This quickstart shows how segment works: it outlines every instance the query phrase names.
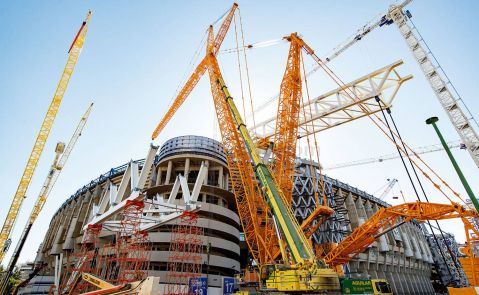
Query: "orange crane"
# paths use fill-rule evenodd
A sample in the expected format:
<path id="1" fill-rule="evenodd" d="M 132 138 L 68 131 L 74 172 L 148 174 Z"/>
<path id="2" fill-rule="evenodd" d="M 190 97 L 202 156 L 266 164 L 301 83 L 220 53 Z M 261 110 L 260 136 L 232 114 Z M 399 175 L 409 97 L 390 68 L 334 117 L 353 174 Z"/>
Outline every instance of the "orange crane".
<path id="1" fill-rule="evenodd" d="M 243 141 L 239 137 L 236 130 L 228 123 L 234 121 L 227 109 L 221 108 L 218 99 L 214 102 L 222 136 L 222 140 L 227 158 L 230 176 L 238 210 L 247 244 L 254 259 L 260 264 L 272 261 L 274 253 L 279 252 L 279 246 L 273 223 L 270 217 L 269 211 L 260 190 Z M 218 34 L 214 37 L 212 25 L 208 28 L 207 51 L 205 56 L 198 65 L 177 96 L 171 106 L 154 131 L 152 135 L 153 140 L 157 137 L 194 88 L 207 69 L 209 74 L 213 98 L 220 97 L 221 89 L 216 88 L 215 78 L 220 74 L 216 56 L 229 28 L 238 6 L 235 2 L 225 17 L 219 29 Z"/>
<path id="2" fill-rule="evenodd" d="M 441 220 L 457 218 L 461 218 L 465 226 L 468 241 L 476 238 L 469 238 L 472 234 L 479 238 L 479 232 L 473 227 L 468 219 L 473 218 L 479 218 L 479 214 L 475 211 L 456 203 L 448 204 L 415 202 L 411 203 L 407 203 L 385 208 L 381 208 L 370 218 L 360 226 L 355 229 L 350 235 L 343 240 L 327 254 L 324 258 L 327 263 L 333 266 L 337 266 L 347 263 L 358 254 L 361 253 L 369 246 L 380 236 L 392 230 L 405 223 L 414 219 L 418 221 L 433 220 Z"/>

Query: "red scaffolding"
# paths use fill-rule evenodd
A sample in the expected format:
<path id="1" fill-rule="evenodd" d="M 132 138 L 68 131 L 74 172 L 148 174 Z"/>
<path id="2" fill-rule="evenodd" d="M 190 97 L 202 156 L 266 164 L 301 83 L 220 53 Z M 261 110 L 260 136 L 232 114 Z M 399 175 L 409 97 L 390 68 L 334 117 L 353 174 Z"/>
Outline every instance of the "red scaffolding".
<path id="1" fill-rule="evenodd" d="M 141 230 L 141 220 L 143 215 L 144 205 L 143 201 L 127 201 L 121 213 L 120 230 L 117 234 L 115 243 L 106 244 L 101 250 L 99 261 L 101 261 L 98 271 L 99 275 L 111 283 L 116 284 L 123 284 L 146 279 L 148 270 L 150 245 L 148 232 Z"/>
<path id="2" fill-rule="evenodd" d="M 201 277 L 202 269 L 202 262 L 203 242 L 201 238 L 204 235 L 203 228 L 197 226 L 198 216 L 195 212 L 184 212 L 179 219 L 179 223 L 175 225 L 172 231 L 172 237 L 170 245 L 170 255 L 168 260 L 167 284 L 165 287 L 165 295 L 171 295 L 190 294 L 189 283 L 190 279 L 197 279 Z"/>
<path id="3" fill-rule="evenodd" d="M 96 274 L 96 269 L 98 249 L 98 238 L 102 228 L 102 225 L 89 225 L 85 231 L 81 244 L 80 250 L 71 254 L 67 260 L 67 267 L 60 285 L 60 290 L 67 290 L 73 286 L 80 277 L 82 273 L 87 273 Z M 76 286 L 72 294 L 77 294 L 85 292 L 92 286 L 81 280 Z"/>

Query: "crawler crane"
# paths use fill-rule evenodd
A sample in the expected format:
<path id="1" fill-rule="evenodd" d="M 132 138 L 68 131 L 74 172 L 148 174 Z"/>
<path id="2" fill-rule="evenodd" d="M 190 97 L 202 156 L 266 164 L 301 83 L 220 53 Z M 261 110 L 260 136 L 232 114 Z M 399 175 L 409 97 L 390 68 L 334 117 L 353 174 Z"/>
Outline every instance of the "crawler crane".
<path id="1" fill-rule="evenodd" d="M 238 209 L 248 245 L 253 256 L 262 270 L 262 288 L 284 292 L 322 292 L 326 290 L 340 290 L 338 274 L 326 265 L 322 260 L 315 257 L 311 246 L 291 210 L 290 201 L 291 196 L 283 193 L 283 187 L 278 185 L 277 180 L 268 166 L 264 164 L 258 155 L 253 141 L 225 85 L 216 57 L 219 45 L 218 38 L 222 41 L 229 25 L 236 6 L 236 3 L 228 15 L 215 38 L 212 25 L 208 30 L 207 53 L 194 73 L 154 132 L 152 138 L 156 137 L 189 94 L 199 78 L 197 73 L 202 74 L 207 68 L 209 75 L 211 88 L 228 164 Z M 315 53 L 295 33 L 288 37 L 291 41 L 291 45 L 287 69 L 283 78 L 282 89 L 285 101 L 284 117 L 287 125 L 297 129 L 297 119 L 295 113 L 299 115 L 299 104 L 300 90 L 297 85 L 301 82 L 299 74 L 300 53 L 303 49 L 309 54 Z M 288 152 L 295 143 L 294 130 L 292 134 L 283 134 L 285 139 L 276 141 L 284 146 L 282 150 L 278 149 L 278 154 L 287 161 L 296 155 Z M 279 250 L 282 254 L 284 264 L 272 264 L 274 255 Z M 289 165 L 279 169 L 284 173 L 291 173 L 295 167 Z M 296 107 L 293 113 L 288 113 L 289 102 L 295 103 Z M 287 179 L 283 183 L 287 191 L 289 185 Z M 275 224 L 279 235 L 275 234 Z"/>

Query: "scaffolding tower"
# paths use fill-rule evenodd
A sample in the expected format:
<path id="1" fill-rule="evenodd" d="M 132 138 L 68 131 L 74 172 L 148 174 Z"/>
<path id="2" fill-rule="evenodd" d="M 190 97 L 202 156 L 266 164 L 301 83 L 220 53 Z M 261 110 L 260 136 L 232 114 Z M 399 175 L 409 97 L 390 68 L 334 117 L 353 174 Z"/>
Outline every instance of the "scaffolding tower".
<path id="1" fill-rule="evenodd" d="M 175 225 L 172 231 L 172 237 L 170 245 L 170 254 L 168 261 L 167 283 L 165 287 L 165 295 L 177 295 L 190 293 L 189 286 L 190 282 L 198 282 L 202 272 L 202 262 L 203 242 L 201 238 L 204 235 L 203 228 L 197 226 L 198 217 L 197 213 L 185 211 L 179 219 L 179 223 Z"/>

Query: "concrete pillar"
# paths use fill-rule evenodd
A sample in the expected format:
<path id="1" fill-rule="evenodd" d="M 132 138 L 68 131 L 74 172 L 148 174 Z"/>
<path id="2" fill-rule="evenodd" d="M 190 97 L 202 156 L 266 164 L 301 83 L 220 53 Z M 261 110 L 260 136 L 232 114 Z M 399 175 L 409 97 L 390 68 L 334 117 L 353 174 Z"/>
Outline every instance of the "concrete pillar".
<path id="1" fill-rule="evenodd" d="M 389 251 L 389 248 L 388 243 L 386 237 L 386 235 L 383 235 L 379 237 L 378 244 L 378 251 L 383 252 Z M 378 209 L 376 205 L 374 210 L 369 200 L 367 200 L 364 206 L 364 207 L 368 220 Z"/>
<path id="2" fill-rule="evenodd" d="M 229 173 L 227 173 L 225 179 L 226 177 L 225 182 L 225 189 L 228 190 L 229 190 Z"/>
<path id="3" fill-rule="evenodd" d="M 73 239 L 73 235 L 78 219 L 78 217 L 73 217 L 75 218 L 72 218 L 68 229 L 64 244 L 63 245 L 63 250 L 72 250 L 74 245 Z"/>
<path id="4" fill-rule="evenodd" d="M 412 249 L 411 243 L 407 233 L 406 234 L 405 227 L 408 225 L 403 225 L 398 228 L 402 238 L 403 243 L 404 253 L 406 257 L 411 257 L 414 255 Z"/>
<path id="5" fill-rule="evenodd" d="M 223 189 L 224 187 L 224 179 L 223 175 L 224 171 L 223 166 L 220 166 L 219 169 L 219 173 L 218 184 L 219 188 Z"/>
<path id="6" fill-rule="evenodd" d="M 161 184 L 162 174 L 163 171 L 161 167 L 158 168 L 157 176 L 155 184 L 155 186 L 159 186 Z"/>
<path id="7" fill-rule="evenodd" d="M 421 260 L 422 258 L 422 256 L 418 245 L 417 240 L 413 234 L 412 233 L 411 225 L 410 224 L 406 224 L 405 227 L 405 229 L 407 233 L 410 238 L 411 243 L 413 247 L 413 251 L 416 259 Z"/>
<path id="8" fill-rule="evenodd" d="M 353 230 L 359 226 L 359 222 L 358 215 L 354 201 L 351 193 L 349 193 L 345 200 L 345 204 L 348 211 L 348 217 L 349 217 L 352 229 Z"/>
<path id="9" fill-rule="evenodd" d="M 190 171 L 190 158 L 186 158 L 185 161 L 184 176 L 187 182 L 188 182 L 188 175 Z"/>
<path id="10" fill-rule="evenodd" d="M 206 170 L 204 182 L 203 184 L 205 185 L 208 185 L 208 180 L 209 168 Z M 210 161 L 205 160 L 207 161 L 204 161 L 207 167 L 209 167 L 209 162 Z"/>
<path id="11" fill-rule="evenodd" d="M 168 161 L 168 164 L 167 169 L 165 183 L 163 184 L 169 184 L 170 182 L 171 175 L 172 171 L 173 165 L 172 161 Z"/>
<path id="12" fill-rule="evenodd" d="M 359 225 L 362 225 L 367 219 L 367 217 L 363 203 L 361 198 L 357 198 L 355 205 L 357 211 L 358 217 Z"/>

